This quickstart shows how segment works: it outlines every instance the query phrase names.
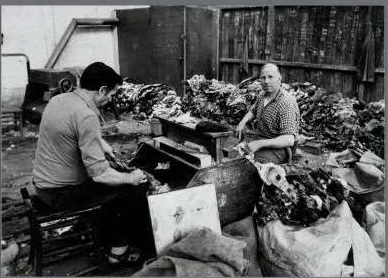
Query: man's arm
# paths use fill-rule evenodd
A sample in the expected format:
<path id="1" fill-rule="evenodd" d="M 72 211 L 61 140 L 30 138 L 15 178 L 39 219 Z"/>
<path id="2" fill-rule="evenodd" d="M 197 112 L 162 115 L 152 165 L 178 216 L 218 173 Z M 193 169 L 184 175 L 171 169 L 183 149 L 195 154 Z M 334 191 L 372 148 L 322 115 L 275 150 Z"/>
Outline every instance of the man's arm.
<path id="1" fill-rule="evenodd" d="M 242 133 L 245 128 L 247 123 L 252 120 L 254 116 L 252 112 L 250 111 L 248 111 L 248 112 L 240 122 L 236 128 L 236 133 L 237 131 L 239 140 L 241 140 L 242 136 Z"/>
<path id="2" fill-rule="evenodd" d="M 247 144 L 249 151 L 254 152 L 255 152 L 263 148 L 280 148 L 291 147 L 294 145 L 295 141 L 295 137 L 294 135 L 284 134 L 286 135 L 281 135 L 277 137 L 270 139 L 262 139 L 254 141 L 251 141 L 251 142 Z"/>
<path id="3" fill-rule="evenodd" d="M 125 184 L 129 184 L 137 186 L 138 185 L 147 181 L 146 175 L 139 169 L 137 169 L 129 173 L 125 173 L 119 172 L 114 169 L 110 167 L 109 167 L 101 174 L 97 176 L 92 178 L 95 182 L 102 183 L 108 186 L 119 186 Z"/>

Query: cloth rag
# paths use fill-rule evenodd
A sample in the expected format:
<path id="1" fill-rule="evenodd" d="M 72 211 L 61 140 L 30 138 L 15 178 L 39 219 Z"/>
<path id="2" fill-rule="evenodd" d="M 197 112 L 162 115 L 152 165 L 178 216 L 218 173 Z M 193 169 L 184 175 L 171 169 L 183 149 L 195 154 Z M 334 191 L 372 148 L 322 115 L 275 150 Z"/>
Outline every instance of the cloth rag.
<path id="1" fill-rule="evenodd" d="M 189 277 L 214 277 L 237 276 L 241 276 L 246 273 L 248 266 L 248 260 L 244 258 L 244 254 L 247 244 L 245 241 L 227 236 L 218 234 L 207 228 L 196 228 L 180 236 L 182 237 L 177 241 L 170 245 L 169 249 L 166 254 L 155 261 L 147 265 L 133 276 L 166 276 Z"/>

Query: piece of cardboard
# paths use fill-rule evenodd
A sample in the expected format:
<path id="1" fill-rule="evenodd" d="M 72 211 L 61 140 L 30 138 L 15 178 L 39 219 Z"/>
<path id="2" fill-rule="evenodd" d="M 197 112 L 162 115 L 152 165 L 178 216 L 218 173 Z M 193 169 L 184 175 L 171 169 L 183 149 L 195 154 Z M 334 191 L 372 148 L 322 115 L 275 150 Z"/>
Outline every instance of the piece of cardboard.
<path id="1" fill-rule="evenodd" d="M 221 228 L 217 204 L 216 192 L 214 184 L 203 185 L 169 192 L 155 195 L 147 196 L 152 226 L 156 252 L 158 256 L 162 255 L 166 248 L 178 238 L 183 233 L 190 231 L 193 228 L 206 227 L 221 235 Z"/>

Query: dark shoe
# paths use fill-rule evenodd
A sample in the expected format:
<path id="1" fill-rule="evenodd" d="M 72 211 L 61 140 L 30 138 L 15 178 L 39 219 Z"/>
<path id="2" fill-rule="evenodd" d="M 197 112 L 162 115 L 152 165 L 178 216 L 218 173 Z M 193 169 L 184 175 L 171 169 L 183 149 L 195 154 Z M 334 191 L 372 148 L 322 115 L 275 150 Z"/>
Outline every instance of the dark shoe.
<path id="1" fill-rule="evenodd" d="M 107 255 L 108 259 L 110 265 L 135 265 L 141 263 L 144 257 L 144 255 L 141 249 L 134 247 L 128 247 L 128 248 L 123 254 L 119 255 L 111 253 Z M 110 263 L 109 258 L 115 259 L 118 262 L 111 262 Z"/>

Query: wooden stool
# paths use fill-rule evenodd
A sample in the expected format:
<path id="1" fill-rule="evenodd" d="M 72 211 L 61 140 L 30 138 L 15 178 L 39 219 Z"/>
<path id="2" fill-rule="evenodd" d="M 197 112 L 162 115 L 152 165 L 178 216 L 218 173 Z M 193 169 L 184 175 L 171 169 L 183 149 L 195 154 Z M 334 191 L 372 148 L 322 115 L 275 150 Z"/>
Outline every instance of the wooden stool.
<path id="1" fill-rule="evenodd" d="M 99 246 L 96 234 L 96 229 L 94 229 L 95 217 L 102 207 L 100 205 L 76 210 L 57 211 L 50 208 L 41 201 L 35 196 L 30 194 L 27 188 L 21 188 L 21 192 L 27 212 L 30 228 L 31 243 L 29 259 L 29 264 L 32 264 L 32 268 L 35 276 L 42 276 L 42 272 L 44 267 L 50 264 L 79 253 L 92 250 L 94 249 L 99 256 Z M 91 272 L 99 267 L 95 266 L 83 271 L 76 272 L 81 275 Z"/>

